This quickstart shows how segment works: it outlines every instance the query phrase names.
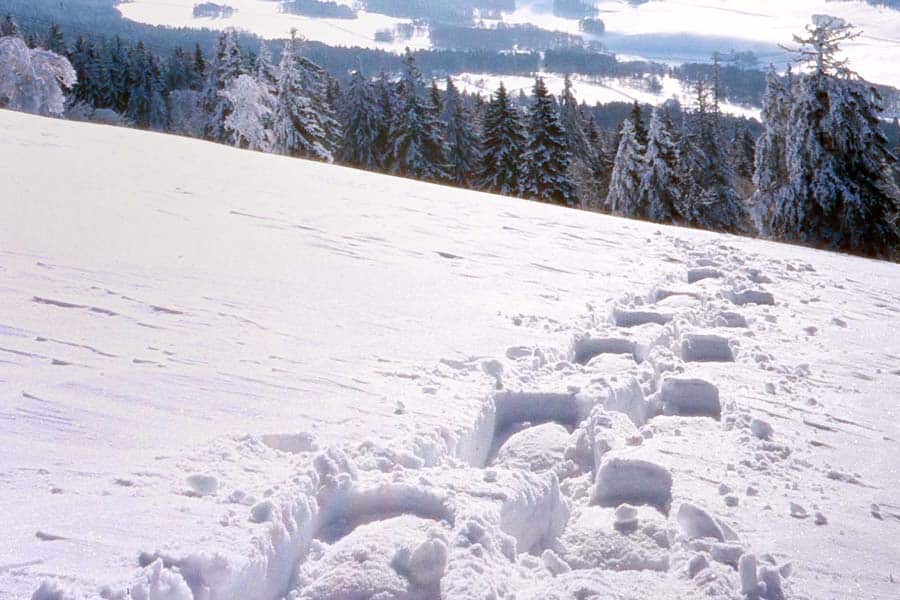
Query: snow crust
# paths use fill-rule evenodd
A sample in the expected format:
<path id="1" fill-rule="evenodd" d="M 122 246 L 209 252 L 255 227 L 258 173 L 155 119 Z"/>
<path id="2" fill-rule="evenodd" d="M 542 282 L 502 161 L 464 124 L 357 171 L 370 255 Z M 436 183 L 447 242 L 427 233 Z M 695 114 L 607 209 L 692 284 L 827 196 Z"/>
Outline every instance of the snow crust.
<path id="1" fill-rule="evenodd" d="M 744 239 L 641 223 L 123 129 L 59 121 L 0 111 L 0 271 L 0 376 L 5 392 L 0 407 L 0 598 L 195 600 L 382 597 L 387 598 L 572 598 L 809 598 L 895 595 L 889 575 L 900 554 L 887 536 L 897 517 L 900 372 L 897 368 L 900 274 L 896 265 Z M 734 302 L 747 289 L 771 294 L 775 303 Z M 721 277 L 691 277 L 697 268 L 716 268 Z"/>

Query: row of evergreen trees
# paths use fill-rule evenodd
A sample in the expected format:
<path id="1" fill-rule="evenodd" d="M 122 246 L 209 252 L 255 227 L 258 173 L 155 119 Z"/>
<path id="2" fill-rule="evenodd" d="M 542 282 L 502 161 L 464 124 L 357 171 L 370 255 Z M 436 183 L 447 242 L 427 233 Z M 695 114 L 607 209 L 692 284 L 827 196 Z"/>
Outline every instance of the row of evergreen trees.
<path id="1" fill-rule="evenodd" d="M 198 45 L 191 53 L 177 49 L 165 63 L 139 43 L 129 48 L 118 39 L 97 42 L 80 38 L 67 50 L 57 27 L 51 29 L 43 45 L 68 55 L 79 77 L 69 104 L 113 111 L 139 127 L 178 132 L 250 149 L 327 161 L 419 179 L 610 212 L 631 217 L 746 234 L 758 232 L 771 237 L 884 256 L 897 254 L 899 193 L 890 169 L 893 158 L 879 129 L 877 92 L 835 59 L 840 42 L 852 35 L 842 23 L 821 21 L 809 29 L 809 36 L 798 40 L 811 69 L 799 76 L 769 75 L 763 113 L 767 128 L 757 145 L 746 127 L 728 127 L 718 108 L 722 90 L 717 76 L 696 83 L 693 106 L 676 122 L 668 110 L 655 110 L 647 123 L 637 102 L 617 132 L 601 131 L 585 106 L 577 102 L 568 79 L 559 99 L 549 93 L 542 79 L 537 78 L 530 97 L 512 97 L 502 84 L 488 99 L 460 92 L 449 77 L 443 89 L 425 82 L 411 53 L 406 53 L 400 78 L 354 73 L 343 90 L 333 76 L 305 57 L 296 35 L 286 45 L 276 66 L 265 43 L 254 57 L 241 49 L 236 33 L 225 31 L 208 59 Z M 13 19 L 0 21 L 0 35 L 18 35 Z"/>

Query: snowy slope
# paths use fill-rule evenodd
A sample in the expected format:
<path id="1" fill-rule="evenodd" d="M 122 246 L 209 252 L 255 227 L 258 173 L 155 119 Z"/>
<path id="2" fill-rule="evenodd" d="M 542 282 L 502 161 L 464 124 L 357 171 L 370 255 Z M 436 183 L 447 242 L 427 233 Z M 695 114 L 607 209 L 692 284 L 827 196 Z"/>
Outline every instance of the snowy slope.
<path id="1" fill-rule="evenodd" d="M 900 555 L 900 414 L 900 266 L 745 239 L 646 224 L 255 153 L 175 137 L 0 113 L 0 584 L 2 600 L 28 598 L 48 578 L 38 598 L 59 598 L 51 590 L 78 590 L 84 597 L 192 599 L 348 598 L 355 591 L 387 591 L 390 597 L 483 597 L 564 598 L 595 593 L 605 598 L 739 598 L 742 574 L 754 589 L 761 578 L 772 598 L 779 582 L 792 598 L 896 598 Z"/>

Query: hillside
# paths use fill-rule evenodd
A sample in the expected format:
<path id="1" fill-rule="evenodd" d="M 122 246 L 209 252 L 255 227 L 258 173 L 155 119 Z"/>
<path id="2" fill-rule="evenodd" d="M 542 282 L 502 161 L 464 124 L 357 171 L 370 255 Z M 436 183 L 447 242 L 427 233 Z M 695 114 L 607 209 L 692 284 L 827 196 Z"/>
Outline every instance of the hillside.
<path id="1" fill-rule="evenodd" d="M 0 599 L 49 598 L 215 599 L 344 598 L 384 591 L 391 598 L 475 597 L 537 598 L 736 598 L 765 581 L 765 597 L 890 599 L 900 594 L 900 461 L 900 337 L 900 266 L 761 241 L 637 222 L 230 148 L 190 139 L 0 112 L 0 383 Z"/>

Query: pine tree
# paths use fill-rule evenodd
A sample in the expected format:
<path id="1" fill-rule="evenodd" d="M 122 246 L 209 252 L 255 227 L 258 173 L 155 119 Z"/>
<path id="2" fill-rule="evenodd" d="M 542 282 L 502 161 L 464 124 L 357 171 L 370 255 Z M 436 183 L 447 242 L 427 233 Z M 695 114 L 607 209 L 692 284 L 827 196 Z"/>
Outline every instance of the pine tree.
<path id="1" fill-rule="evenodd" d="M 672 222 L 677 216 L 676 208 L 678 202 L 677 156 L 670 121 L 662 116 L 658 110 L 653 110 L 648 135 L 648 142 L 644 157 L 644 170 L 640 183 L 642 197 L 640 205 L 646 212 L 643 216 L 656 222 Z"/>
<path id="2" fill-rule="evenodd" d="M 643 159 L 644 148 L 638 142 L 633 120 L 629 118 L 623 122 L 619 135 L 619 144 L 611 176 L 608 193 L 606 199 L 606 206 L 611 212 L 630 217 L 647 218 L 647 209 L 643 202 L 641 184 L 645 169 Z"/>
<path id="3" fill-rule="evenodd" d="M 788 181 L 788 174 L 786 160 L 786 138 L 791 100 L 789 93 L 772 65 L 768 73 L 761 114 L 766 130 L 757 142 L 754 164 L 753 182 L 756 189 L 751 199 L 752 215 L 761 234 L 769 236 L 775 209 L 785 191 Z"/>
<path id="4" fill-rule="evenodd" d="M 375 87 L 358 71 L 353 73 L 342 104 L 341 120 L 343 133 L 339 156 L 341 162 L 358 167 L 373 170 L 378 169 L 382 163 L 378 142 L 380 134 L 387 125 L 379 104 Z"/>
<path id="5" fill-rule="evenodd" d="M 217 40 L 216 51 L 208 71 L 203 93 L 203 104 L 207 119 L 203 136 L 210 140 L 234 144 L 234 139 L 226 130 L 224 123 L 233 108 L 223 92 L 230 87 L 234 80 L 244 72 L 240 46 L 236 32 L 229 29 L 220 34 Z"/>
<path id="6" fill-rule="evenodd" d="M 522 155 L 524 151 L 525 140 L 518 112 L 512 105 L 502 81 L 484 112 L 484 124 L 480 175 L 481 187 L 490 191 L 502 194 L 513 195 L 520 193 L 522 185 Z"/>
<path id="7" fill-rule="evenodd" d="M 686 116 L 683 136 L 679 149 L 679 179 L 680 183 L 678 212 L 680 217 L 685 223 L 699 228 L 736 233 L 747 233 L 750 229 L 750 216 L 744 201 L 737 192 L 735 185 L 736 178 L 725 153 L 719 121 L 714 105 L 709 104 L 710 92 L 708 85 L 702 81 L 697 81 L 695 88 L 696 99 L 693 112 Z"/>
<path id="8" fill-rule="evenodd" d="M 279 70 L 279 87 L 273 121 L 273 151 L 286 155 L 312 158 L 329 162 L 333 160 L 333 155 L 325 128 L 322 125 L 322 115 L 317 112 L 314 102 L 307 94 L 304 84 L 307 79 L 304 72 L 305 65 L 299 53 L 299 40 L 292 34 L 292 39 L 286 43 Z"/>
<path id="9" fill-rule="evenodd" d="M 450 181 L 461 186 L 467 186 L 471 184 L 477 167 L 478 150 L 478 143 L 473 126 L 473 119 L 452 79 L 448 77 L 446 83 L 446 99 L 444 104 L 445 126 L 445 136 L 447 147 L 448 168 Z"/>
<path id="10" fill-rule="evenodd" d="M 807 29 L 807 38 L 794 37 L 800 46 L 797 51 L 800 59 L 808 64 L 810 70 L 798 77 L 794 87 L 786 137 L 786 161 L 789 182 L 773 210 L 769 229 L 775 237 L 877 256 L 892 256 L 897 254 L 900 243 L 897 215 L 900 210 L 900 191 L 891 174 L 892 157 L 880 127 L 880 98 L 874 87 L 859 79 L 838 56 L 841 44 L 858 36 L 843 20 L 819 15 Z"/>
<path id="11" fill-rule="evenodd" d="M 273 100 L 265 86 L 251 75 L 244 74 L 237 77 L 223 93 L 231 104 L 232 110 L 226 119 L 224 124 L 227 132 L 233 137 L 235 146 L 260 151 L 268 151 L 271 147 L 272 140 L 271 123 L 271 115 L 273 108 Z"/>
<path id="12" fill-rule="evenodd" d="M 398 111 L 397 102 L 397 95 L 386 74 L 382 72 L 379 78 L 375 83 L 375 92 L 380 118 L 379 128 L 375 143 L 376 156 L 381 156 L 378 166 L 385 171 L 389 171 L 393 168 L 392 145 L 392 125 Z"/>
<path id="13" fill-rule="evenodd" d="M 156 58 L 148 52 L 141 41 L 132 51 L 129 72 L 129 98 L 126 115 L 139 128 L 149 128 L 160 131 L 166 129 L 168 122 L 167 108 L 164 96 L 165 89 L 163 84 L 161 70 Z"/>
<path id="14" fill-rule="evenodd" d="M 0 37 L 0 107 L 46 115 L 58 115 L 63 112 L 65 101 L 64 90 L 73 86 L 76 82 L 75 70 L 66 58 L 50 51 L 38 48 L 30 49 L 21 37 L 11 36 Z"/>
<path id="15" fill-rule="evenodd" d="M 440 107 L 434 105 L 433 95 L 422 98 L 422 78 L 411 52 L 407 49 L 404 59 L 404 72 L 398 90 L 398 110 L 393 121 L 392 132 L 392 172 L 402 176 L 434 181 L 448 180 L 445 151 L 441 131 L 439 116 Z"/>
<path id="16" fill-rule="evenodd" d="M 566 137 L 566 146 L 574 159 L 582 160 L 586 163 L 590 162 L 592 151 L 587 139 L 585 119 L 580 107 L 574 95 L 570 77 L 566 75 L 564 81 L 564 88 L 560 98 L 560 122 Z"/>
<path id="17" fill-rule="evenodd" d="M 11 14 L 6 14 L 0 23 L 0 37 L 12 36 L 13 37 L 22 37 L 17 23 L 14 19 Z"/>
<path id="18" fill-rule="evenodd" d="M 261 41 L 260 48 L 254 66 L 256 79 L 273 98 L 277 94 L 278 82 L 278 75 L 276 67 L 272 62 L 272 57 L 267 42 Z"/>
<path id="19" fill-rule="evenodd" d="M 54 53 L 65 57 L 68 53 L 66 41 L 60 26 L 56 23 L 52 23 L 48 31 L 44 44 L 44 48 Z"/>
<path id="20" fill-rule="evenodd" d="M 755 142 L 751 135 L 747 126 L 739 122 L 734 125 L 733 133 L 729 147 L 729 159 L 733 169 L 738 177 L 744 180 L 749 180 L 753 177 L 755 153 Z"/>
<path id="21" fill-rule="evenodd" d="M 535 82 L 528 118 L 528 133 L 523 160 L 526 166 L 524 173 L 522 191 L 527 195 L 540 200 L 571 206 L 575 204 L 574 186 L 569 178 L 569 169 L 571 158 L 566 143 L 566 134 L 561 125 L 558 111 L 554 98 L 550 95 L 542 78 L 538 77 Z"/>
<path id="22" fill-rule="evenodd" d="M 644 124 L 642 110 L 637 100 L 634 100 L 632 108 L 629 117 L 633 125 L 635 134 L 635 139 L 641 147 L 646 147 L 648 136 L 647 130 Z"/>
<path id="23" fill-rule="evenodd" d="M 201 47 L 198 42 L 195 46 L 193 62 L 193 75 L 194 77 L 191 84 L 191 89 L 198 90 L 202 89 L 207 76 L 208 65 Z"/>
<path id="24" fill-rule="evenodd" d="M 75 69 L 78 81 L 72 92 L 75 102 L 84 103 L 93 107 L 96 101 L 99 76 L 99 62 L 93 47 L 83 36 L 79 35 L 73 47 L 70 59 L 72 65 Z"/>

